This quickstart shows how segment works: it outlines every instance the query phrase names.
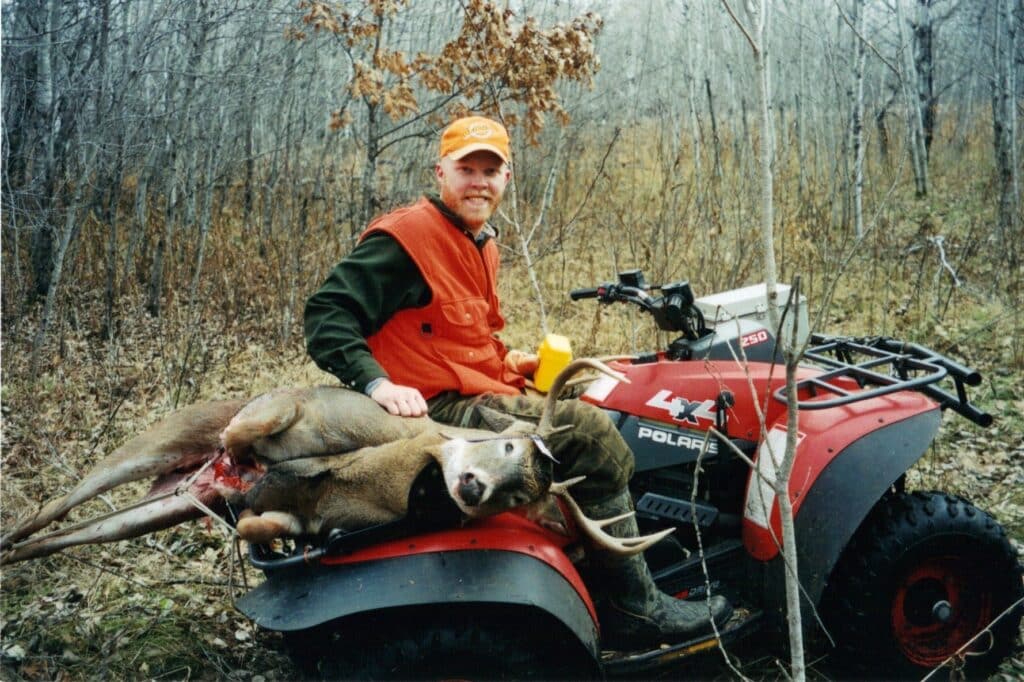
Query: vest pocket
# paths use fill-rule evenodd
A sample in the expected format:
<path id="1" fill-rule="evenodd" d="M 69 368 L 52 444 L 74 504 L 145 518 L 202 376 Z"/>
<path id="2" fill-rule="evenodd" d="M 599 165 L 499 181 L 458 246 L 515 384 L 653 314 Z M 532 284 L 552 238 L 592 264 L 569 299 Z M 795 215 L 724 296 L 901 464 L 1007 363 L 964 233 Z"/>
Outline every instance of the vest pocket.
<path id="1" fill-rule="evenodd" d="M 469 346 L 477 346 L 483 344 L 487 344 L 491 331 L 487 321 L 488 306 L 487 301 L 481 298 L 473 298 L 441 303 L 440 307 L 445 328 L 444 336 L 455 342 Z"/>

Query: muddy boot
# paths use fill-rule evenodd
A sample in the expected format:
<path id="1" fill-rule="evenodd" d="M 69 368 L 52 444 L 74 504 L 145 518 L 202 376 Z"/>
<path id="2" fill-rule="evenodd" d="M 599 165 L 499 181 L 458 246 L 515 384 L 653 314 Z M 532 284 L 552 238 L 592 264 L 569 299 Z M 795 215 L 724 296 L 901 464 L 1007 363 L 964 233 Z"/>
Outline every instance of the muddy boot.
<path id="1" fill-rule="evenodd" d="M 655 583 L 642 553 L 627 557 L 620 557 L 594 552 L 592 558 L 593 586 L 598 593 L 596 602 L 602 633 L 603 648 L 628 649 L 652 647 L 662 643 L 678 643 L 712 631 L 711 619 L 720 627 L 732 615 L 732 607 L 723 596 L 715 595 L 710 600 L 684 601 L 676 599 L 660 591 Z M 632 501 L 627 490 L 602 503 L 584 505 L 583 510 L 587 517 L 595 519 L 607 518 L 633 510 Z M 631 517 L 606 527 L 606 532 L 617 537 L 634 537 L 639 534 L 635 518 Z"/>

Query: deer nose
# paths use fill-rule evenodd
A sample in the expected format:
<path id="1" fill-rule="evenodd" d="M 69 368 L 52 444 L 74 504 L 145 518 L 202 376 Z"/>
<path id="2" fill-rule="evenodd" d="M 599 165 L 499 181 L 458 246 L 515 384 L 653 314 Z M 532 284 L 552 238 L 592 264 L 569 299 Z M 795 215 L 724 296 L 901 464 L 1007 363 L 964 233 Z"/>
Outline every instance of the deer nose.
<path id="1" fill-rule="evenodd" d="M 486 485 L 482 482 L 471 472 L 465 472 L 460 475 L 458 491 L 460 497 L 464 504 L 471 507 L 479 505 L 486 489 Z"/>

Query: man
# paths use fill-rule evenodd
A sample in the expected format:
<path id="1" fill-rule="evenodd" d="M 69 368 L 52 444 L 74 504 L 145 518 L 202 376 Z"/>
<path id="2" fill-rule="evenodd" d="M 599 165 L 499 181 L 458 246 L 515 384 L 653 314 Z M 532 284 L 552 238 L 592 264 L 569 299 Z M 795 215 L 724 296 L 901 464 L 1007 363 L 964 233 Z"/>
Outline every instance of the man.
<path id="1" fill-rule="evenodd" d="M 308 352 L 320 367 L 369 396 L 393 414 L 411 417 L 428 413 L 434 420 L 470 427 L 484 426 L 477 407 L 483 405 L 522 418 L 538 417 L 543 400 L 522 394 L 525 380 L 538 366 L 535 355 L 508 350 L 494 334 L 504 328 L 496 288 L 499 261 L 494 232 L 486 223 L 499 204 L 511 176 L 509 138 L 502 124 L 477 116 L 458 119 L 443 131 L 435 173 L 440 192 L 371 222 L 355 249 L 331 272 L 323 286 L 306 302 L 305 325 Z M 599 557 L 588 580 L 599 596 L 600 618 L 606 646 L 630 648 L 682 640 L 711 628 L 707 605 L 676 600 L 657 590 L 642 554 L 627 559 Z M 610 420 L 600 409 L 577 400 L 560 400 L 553 419 L 555 425 L 574 424 L 576 428 L 549 437 L 549 446 L 560 462 L 555 471 L 562 479 L 585 474 L 587 478 L 572 491 L 589 517 L 606 518 L 632 509 L 627 483 L 633 472 L 633 455 Z M 721 596 L 711 599 L 711 612 L 718 623 L 728 618 L 731 608 Z M 621 536 L 636 536 L 636 522 L 631 518 L 613 525 L 609 531 Z"/>

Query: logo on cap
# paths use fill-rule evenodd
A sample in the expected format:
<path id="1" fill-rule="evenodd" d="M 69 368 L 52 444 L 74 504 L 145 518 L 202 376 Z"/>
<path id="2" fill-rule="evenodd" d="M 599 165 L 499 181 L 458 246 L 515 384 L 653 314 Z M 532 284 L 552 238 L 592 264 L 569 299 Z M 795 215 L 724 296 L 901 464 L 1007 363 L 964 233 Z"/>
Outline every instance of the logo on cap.
<path id="1" fill-rule="evenodd" d="M 473 138 L 480 139 L 486 139 L 490 137 L 494 134 L 494 130 L 486 123 L 474 123 L 468 127 L 463 139 L 469 139 Z"/>

